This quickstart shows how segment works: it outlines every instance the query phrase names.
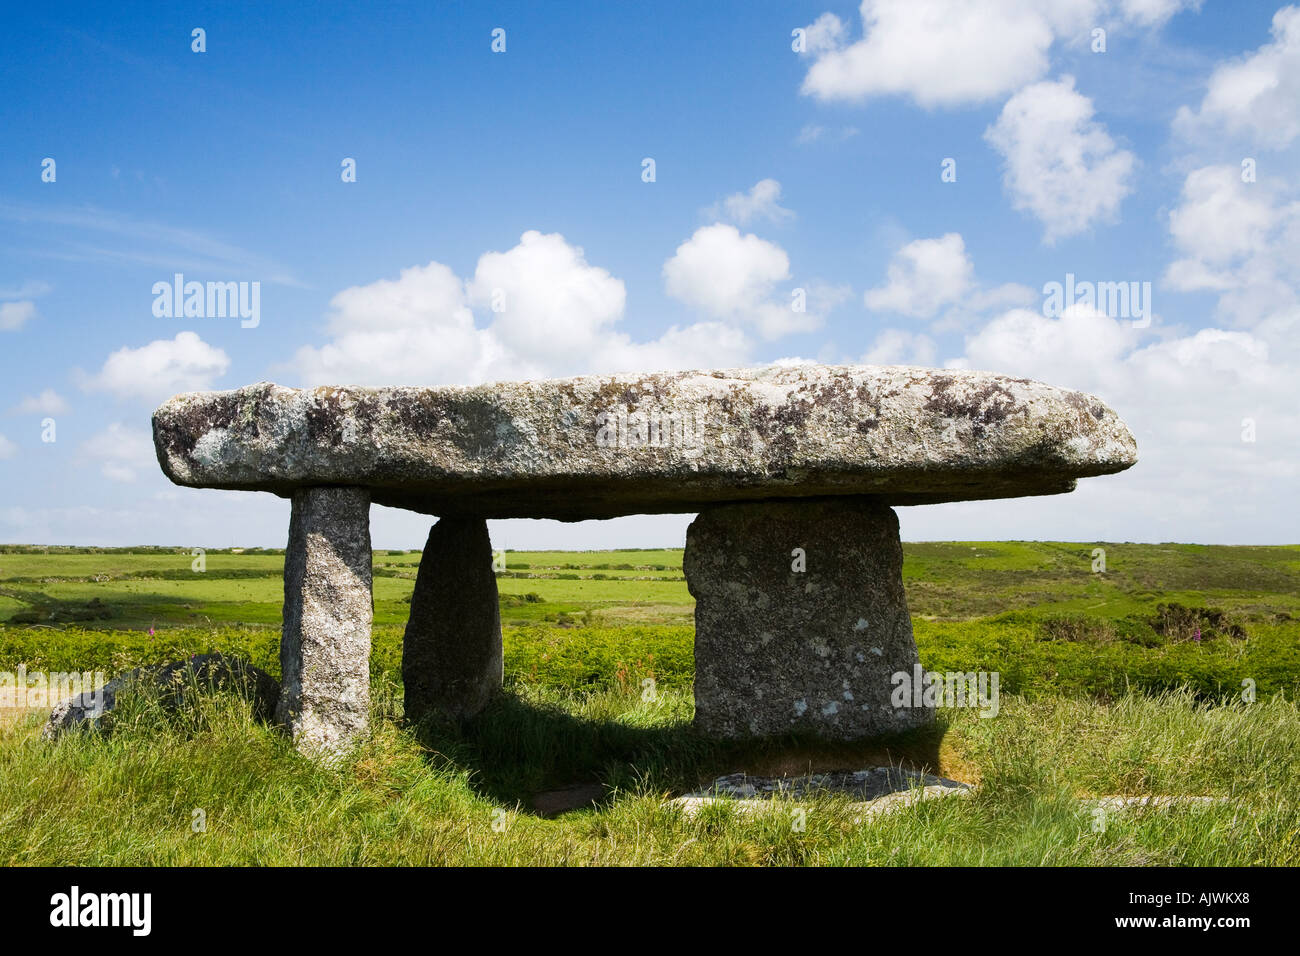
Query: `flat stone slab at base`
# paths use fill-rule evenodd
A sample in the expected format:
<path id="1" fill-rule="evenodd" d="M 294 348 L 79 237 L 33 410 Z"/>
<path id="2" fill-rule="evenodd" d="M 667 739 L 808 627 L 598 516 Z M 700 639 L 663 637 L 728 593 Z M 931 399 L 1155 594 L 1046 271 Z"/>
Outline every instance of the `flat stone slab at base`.
<path id="1" fill-rule="evenodd" d="M 1139 796 L 1112 795 L 1103 797 L 1086 799 L 1082 801 L 1085 806 L 1110 812 L 1119 812 L 1131 810 L 1164 810 L 1176 808 L 1203 808 L 1232 802 L 1230 797 L 1221 796 L 1187 795 L 1143 795 Z"/>
<path id="2" fill-rule="evenodd" d="M 610 375 L 465 387 L 393 388 L 329 387 L 301 390 L 263 383 L 231 391 L 179 394 L 154 413 L 154 438 L 160 466 L 173 482 L 185 486 L 268 491 L 287 496 L 307 485 L 351 485 L 368 489 L 374 502 L 441 516 L 526 517 L 577 520 L 643 513 L 689 513 L 719 502 L 802 496 L 871 495 L 893 505 L 1069 492 L 1078 478 L 1119 472 L 1136 462 L 1136 444 L 1125 424 L 1102 401 L 1085 393 L 985 372 L 904 367 L 803 365 L 739 370 Z"/>
<path id="3" fill-rule="evenodd" d="M 681 807 L 687 816 L 693 816 L 705 807 L 714 804 L 725 804 L 744 814 L 788 809 L 788 803 L 835 795 L 846 795 L 860 818 L 877 816 L 910 806 L 923 800 L 955 795 L 968 795 L 974 791 L 969 785 L 929 774 L 892 767 L 874 767 L 863 770 L 826 773 L 795 777 L 759 777 L 738 773 L 717 778 L 709 788 L 674 799 L 671 803 Z"/>
<path id="4" fill-rule="evenodd" d="M 873 767 L 865 770 L 826 773 L 795 777 L 762 777 L 737 773 L 717 778 L 709 788 L 675 798 L 668 803 L 681 808 L 687 817 L 693 817 L 710 805 L 725 805 L 744 815 L 790 811 L 792 803 L 841 794 L 850 798 L 849 808 L 856 814 L 854 822 L 858 823 L 912 806 L 926 800 L 952 796 L 970 797 L 976 788 L 962 782 L 896 767 Z M 1233 802 L 1230 797 L 1193 795 L 1111 795 L 1094 798 L 1083 798 L 1078 802 L 1085 811 L 1113 813 L 1205 809 Z"/>
<path id="5" fill-rule="evenodd" d="M 902 555 L 897 519 L 891 509 L 869 498 L 824 499 L 721 505 L 702 512 L 688 528 L 683 566 L 689 589 L 695 599 L 695 725 L 705 735 L 723 738 L 799 734 L 849 741 L 909 730 L 933 721 L 933 709 L 894 706 L 895 673 L 913 674 L 919 662 L 901 578 Z"/>

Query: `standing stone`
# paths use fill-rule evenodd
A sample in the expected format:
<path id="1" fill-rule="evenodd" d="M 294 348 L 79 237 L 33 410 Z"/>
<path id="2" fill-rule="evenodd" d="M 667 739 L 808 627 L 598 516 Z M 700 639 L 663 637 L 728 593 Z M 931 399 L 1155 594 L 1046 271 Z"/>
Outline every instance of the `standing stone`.
<path id="1" fill-rule="evenodd" d="M 503 683 L 503 660 L 500 615 L 492 552 L 486 521 L 480 518 L 443 517 L 432 527 L 420 562 L 403 648 L 404 711 L 407 721 L 416 722 L 435 712 L 454 718 L 470 717 L 480 712 Z"/>
<path id="2" fill-rule="evenodd" d="M 326 756 L 340 753 L 368 729 L 370 697 L 369 664 L 373 610 L 368 491 L 353 487 L 309 487 L 293 493 L 290 529 L 284 569 L 285 596 L 281 647 L 282 691 L 276 719 L 289 728 L 299 751 Z"/>
<path id="3" fill-rule="evenodd" d="M 933 720 L 931 709 L 892 706 L 892 675 L 901 670 L 911 676 L 919 661 L 901 579 L 902 553 L 896 514 L 889 507 L 865 496 L 722 505 L 702 512 L 688 528 L 684 564 L 688 587 L 696 599 L 695 676 L 696 727 L 709 736 L 729 738 L 803 733 L 833 739 L 848 740 L 908 729 Z"/>

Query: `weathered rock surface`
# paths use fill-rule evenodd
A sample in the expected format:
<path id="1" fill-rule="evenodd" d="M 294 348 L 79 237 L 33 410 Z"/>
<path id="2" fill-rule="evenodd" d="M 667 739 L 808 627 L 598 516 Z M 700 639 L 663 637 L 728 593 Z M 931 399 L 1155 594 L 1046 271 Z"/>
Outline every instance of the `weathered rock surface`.
<path id="1" fill-rule="evenodd" d="M 804 801 L 814 797 L 843 795 L 849 798 L 860 820 L 895 811 L 927 799 L 973 793 L 969 785 L 929 774 L 893 767 L 874 767 L 858 771 L 845 771 L 794 777 L 759 777 L 738 773 L 717 778 L 708 788 L 672 800 L 689 817 L 711 804 L 726 803 L 745 813 L 787 809 L 788 801 Z"/>
<path id="2" fill-rule="evenodd" d="M 984 372 L 895 367 L 809 365 L 723 371 L 611 375 L 462 387 L 406 388 L 325 387 L 301 391 L 264 383 L 226 392 L 192 393 L 173 397 L 154 413 L 155 446 L 164 472 L 182 486 L 271 491 L 286 496 L 305 486 L 337 484 L 364 486 L 377 503 L 439 515 L 581 519 L 633 514 L 698 511 L 712 503 L 779 497 L 873 495 L 895 505 L 1068 492 L 1077 478 L 1119 472 L 1136 462 L 1136 444 L 1123 422 L 1100 400 L 1084 393 Z"/>
<path id="3" fill-rule="evenodd" d="M 800 733 L 836 739 L 862 738 L 910 729 L 934 720 L 931 708 L 895 707 L 891 702 L 896 671 L 911 674 L 919 661 L 901 579 L 902 553 L 894 511 L 870 498 L 843 497 L 721 505 L 703 511 L 688 528 L 683 566 L 689 589 L 695 599 L 695 724 L 707 735 L 726 738 Z"/>
<path id="4" fill-rule="evenodd" d="M 214 653 L 155 667 L 141 667 L 117 676 L 98 689 L 87 691 L 55 705 L 42 732 L 43 738 L 52 739 L 69 730 L 80 727 L 103 727 L 103 717 L 115 709 L 120 694 L 129 687 L 158 694 L 164 706 L 175 710 L 185 706 L 188 694 L 195 689 L 230 689 L 245 694 L 252 703 L 255 716 L 261 720 L 272 720 L 280 695 L 280 685 L 272 676 L 242 659 L 230 658 Z"/>
<path id="5" fill-rule="evenodd" d="M 403 648 L 404 715 L 413 723 L 434 712 L 453 718 L 470 717 L 482 710 L 503 682 L 502 636 L 497 588 L 487 525 L 483 519 L 450 517 L 439 520 L 431 529 L 419 566 Z"/>
<path id="6" fill-rule="evenodd" d="M 686 795 L 695 797 L 767 798 L 782 796 L 798 799 L 825 795 L 842 794 L 859 801 L 873 800 L 897 792 L 903 792 L 920 787 L 938 786 L 950 789 L 969 790 L 968 784 L 934 775 L 892 766 L 879 766 L 856 771 L 837 771 L 792 777 L 767 777 L 736 773 L 717 778 L 708 788 Z"/>
<path id="7" fill-rule="evenodd" d="M 1103 797 L 1086 799 L 1080 801 L 1089 809 L 1111 812 L 1121 812 L 1131 810 L 1164 810 L 1176 808 L 1206 808 L 1231 802 L 1232 798 L 1223 796 L 1197 795 L 1112 795 Z"/>
<path id="8" fill-rule="evenodd" d="M 365 489 L 342 487 L 306 488 L 294 493 L 284 573 L 284 612 L 280 653 L 283 683 L 276 719 L 289 729 L 299 750 L 325 757 L 342 751 L 368 729 L 370 696 L 369 663 L 373 611 L 369 499 Z"/>

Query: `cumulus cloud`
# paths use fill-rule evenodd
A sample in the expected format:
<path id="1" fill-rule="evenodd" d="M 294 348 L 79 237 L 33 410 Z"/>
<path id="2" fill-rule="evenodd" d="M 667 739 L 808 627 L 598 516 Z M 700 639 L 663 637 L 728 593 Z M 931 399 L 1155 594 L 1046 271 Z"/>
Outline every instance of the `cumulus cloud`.
<path id="1" fill-rule="evenodd" d="M 744 226 L 756 219 L 765 219 L 774 222 L 779 222 L 793 218 L 794 212 L 779 205 L 781 187 L 779 182 L 770 178 L 759 181 L 748 193 L 742 192 L 733 194 L 706 210 L 706 215 L 713 220 L 728 220 Z"/>
<path id="2" fill-rule="evenodd" d="M 829 12 L 821 15 L 811 24 L 803 28 L 804 32 L 804 49 L 800 52 L 813 55 L 835 49 L 841 45 L 846 31 L 846 26 L 838 16 Z"/>
<path id="3" fill-rule="evenodd" d="M 887 268 L 886 284 L 864 293 L 864 305 L 872 311 L 892 312 L 918 318 L 931 319 L 943 309 L 954 306 L 979 311 L 1011 304 L 1021 304 L 1033 299 L 1033 290 L 1017 284 L 1008 284 L 991 289 L 981 289 L 976 281 L 974 268 L 960 233 L 949 233 L 937 238 L 913 240 L 897 250 Z"/>
<path id="4" fill-rule="evenodd" d="M 935 365 L 937 350 L 935 341 L 926 335 L 897 329 L 884 329 L 876 338 L 871 347 L 860 359 L 861 364 L 931 366 Z"/>
<path id="5" fill-rule="evenodd" d="M 82 457 L 97 463 L 103 476 L 117 482 L 133 482 L 140 470 L 150 471 L 157 466 L 154 446 L 151 435 L 145 430 L 126 426 L 117 421 L 79 446 L 79 452 Z"/>
<path id="6" fill-rule="evenodd" d="M 924 107 L 951 106 L 984 102 L 1006 94 L 1042 76 L 1049 67 L 1048 51 L 1055 39 L 1065 31 L 1079 31 L 1089 24 L 1090 3 L 1044 4 L 1006 1 L 956 5 L 945 0 L 863 0 L 860 9 L 864 35 L 855 43 L 843 45 L 844 29 L 816 31 L 823 44 L 808 53 L 817 55 L 803 82 L 802 92 L 822 100 L 862 100 L 872 96 L 893 95 L 908 96 Z M 810 37 L 822 18 L 808 28 Z"/>
<path id="7" fill-rule="evenodd" d="M 967 338 L 962 366 L 991 371 L 1011 371 L 1057 384 L 1081 381 L 1081 374 L 1087 374 L 1085 387 L 1109 384 L 1094 378 L 1112 367 L 1137 344 L 1138 333 L 1130 322 L 1115 319 L 1088 307 L 1075 305 L 1065 309 L 1060 318 L 1051 318 L 1029 309 L 1015 309 L 998 316 Z"/>
<path id="8" fill-rule="evenodd" d="M 0 303 L 0 331 L 16 331 L 37 315 L 35 303 L 29 300 Z"/>
<path id="9" fill-rule="evenodd" d="M 776 284 L 790 279 L 789 257 L 780 246 L 751 234 L 742 234 L 732 225 L 716 224 L 700 228 L 679 247 L 663 268 L 666 290 L 672 296 L 720 320 L 755 327 L 763 338 L 774 339 L 791 332 L 811 330 L 821 322 L 812 311 L 796 312 L 791 301 L 778 301 L 775 297 Z"/>
<path id="10" fill-rule="evenodd" d="M 562 235 L 529 231 L 510 250 L 481 255 L 473 275 L 464 281 L 445 265 L 435 262 L 402 270 L 400 276 L 342 290 L 331 301 L 327 344 L 299 348 L 288 370 L 305 384 L 475 384 L 487 381 L 613 371 L 672 369 L 744 363 L 752 347 L 741 329 L 716 321 L 670 327 L 657 339 L 640 343 L 618 329 L 626 305 L 625 283 L 586 261 L 582 248 L 568 244 Z"/>
<path id="11" fill-rule="evenodd" d="M 448 383 L 473 383 L 485 380 L 496 366 L 506 364 L 505 350 L 490 331 L 477 328 L 461 279 L 446 265 L 434 262 L 401 270 L 397 279 L 384 279 L 342 290 L 332 298 L 327 328 L 333 339 L 322 346 L 303 346 L 292 361 L 298 376 L 306 384 L 349 384 L 356 385 Z"/>
<path id="12" fill-rule="evenodd" d="M 49 415 L 62 414 L 68 410 L 68 406 L 65 400 L 52 389 L 44 389 L 38 396 L 24 396 L 20 402 L 10 410 L 12 414 L 40 414 Z"/>
<path id="13" fill-rule="evenodd" d="M 495 318 L 491 328 L 497 339 L 551 367 L 570 361 L 574 355 L 598 349 L 607 329 L 621 318 L 627 298 L 623 281 L 586 262 L 582 248 L 568 244 L 560 234 L 524 233 L 519 244 L 505 253 L 489 252 L 480 258 L 467 290 L 471 303 L 491 310 Z"/>
<path id="14" fill-rule="evenodd" d="M 907 96 L 924 107 L 948 107 L 989 102 L 1043 77 L 1050 68 L 1050 52 L 1055 43 L 1083 44 L 1094 27 L 1122 23 L 1148 28 L 1159 26 L 1180 9 L 1198 6 L 1198 0 L 1053 0 L 985 0 L 979 3 L 955 3 L 950 0 L 861 0 L 862 38 L 848 44 L 846 27 L 835 15 L 824 14 L 806 28 L 806 55 L 814 60 L 801 87 L 803 93 L 825 101 L 860 101 L 873 96 Z"/>
<path id="15" fill-rule="evenodd" d="M 1276 148 L 1286 147 L 1300 136 L 1300 19 L 1300 6 L 1286 6 L 1275 13 L 1271 24 L 1272 40 L 1251 54 L 1218 66 L 1211 75 L 1206 93 L 1198 109 L 1181 108 L 1175 117 L 1174 128 L 1185 136 L 1239 136 L 1250 142 Z"/>
<path id="16" fill-rule="evenodd" d="M 1173 287 L 1181 291 L 1230 288 L 1236 283 L 1230 269 L 1246 258 L 1259 254 L 1267 248 L 1268 238 L 1277 221 L 1278 213 L 1264 189 L 1255 184 L 1244 184 L 1235 166 L 1210 166 L 1192 171 L 1184 181 L 1180 204 L 1170 212 L 1170 234 L 1184 257 L 1170 265 L 1167 277 Z"/>
<path id="17" fill-rule="evenodd" d="M 84 378 L 82 388 L 94 391 L 107 391 L 121 398 L 156 399 L 181 392 L 206 389 L 229 368 L 230 360 L 224 351 L 207 344 L 193 331 L 180 332 L 173 340 L 161 339 L 135 349 L 124 347 L 111 354 L 98 374 Z"/>
<path id="18" fill-rule="evenodd" d="M 957 233 L 949 233 L 936 239 L 919 239 L 908 243 L 895 253 L 887 269 L 887 281 L 884 286 L 869 290 L 863 296 L 866 307 L 875 311 L 890 311 L 917 317 L 932 317 L 942 306 L 958 301 L 974 288 L 974 267 L 966 252 L 963 237 Z"/>
<path id="19" fill-rule="evenodd" d="M 27 281 L 18 286 L 0 288 L 0 331 L 18 331 L 28 322 L 38 317 L 38 312 L 35 304 L 32 300 L 49 292 L 51 288 L 48 283 L 40 281 Z"/>
<path id="20" fill-rule="evenodd" d="M 700 322 L 685 327 L 673 326 L 655 340 L 639 343 L 624 335 L 606 343 L 600 353 L 593 357 L 594 362 L 580 371 L 609 372 L 692 369 L 741 366 L 751 363 L 752 344 L 742 329 L 720 322 Z"/>
<path id="21" fill-rule="evenodd" d="M 1300 201 L 1282 192 L 1295 186 L 1264 183 L 1243 183 L 1237 165 L 1206 166 L 1189 173 L 1184 182 L 1179 204 L 1169 214 L 1170 233 L 1181 257 L 1170 264 L 1164 277 L 1168 286 L 1178 291 L 1214 291 L 1220 293 L 1218 313 L 1236 324 L 1250 326 L 1275 318 L 1279 313 L 1298 310 L 1300 281 Z"/>
<path id="22" fill-rule="evenodd" d="M 1078 523 L 1077 535 L 1114 540 L 1294 540 L 1299 530 L 1291 500 L 1300 469 L 1293 450 L 1300 442 L 1300 415 L 1293 398 L 1300 365 L 1262 334 L 1213 328 L 1151 342 L 1129 323 L 1076 305 L 1055 319 L 1027 310 L 1011 310 L 967 337 L 964 354 L 947 365 L 995 371 L 1085 390 L 1101 397 L 1127 421 L 1139 444 L 1139 464 L 1119 477 L 1084 481 L 1066 511 L 1030 501 L 1006 517 L 1018 535 L 1027 533 L 1017 522 L 1027 515 L 1053 521 L 1055 535 L 1062 523 Z"/>
<path id="23" fill-rule="evenodd" d="M 16 456 L 17 452 L 17 445 L 0 433 L 0 460 L 10 459 Z"/>
<path id="24" fill-rule="evenodd" d="M 1065 76 L 1061 80 L 1034 84 L 1018 92 L 1006 103 L 997 121 L 985 131 L 985 138 L 1005 159 L 1004 185 L 1017 209 L 1030 213 L 1045 225 L 1045 242 L 1081 233 L 1097 222 L 1116 221 L 1122 199 L 1132 191 L 1131 179 L 1137 160 L 1131 152 L 1118 149 L 1102 123 L 1095 121 L 1092 101 L 1075 90 L 1073 77 Z"/>

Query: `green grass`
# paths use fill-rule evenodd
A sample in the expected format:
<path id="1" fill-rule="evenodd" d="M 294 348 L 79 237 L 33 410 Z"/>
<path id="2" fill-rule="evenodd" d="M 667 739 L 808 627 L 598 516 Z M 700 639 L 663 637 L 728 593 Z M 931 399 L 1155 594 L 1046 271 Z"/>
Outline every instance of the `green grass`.
<path id="1" fill-rule="evenodd" d="M 422 739 L 396 725 L 391 692 L 377 694 L 374 734 L 337 767 L 323 768 L 297 755 L 279 735 L 254 721 L 245 702 L 222 695 L 202 697 L 193 709 L 171 718 L 144 702 L 127 706 L 110 736 L 73 735 L 51 745 L 33 739 L 30 724 L 0 732 L 0 861 L 11 864 L 358 864 L 1041 865 L 1295 865 L 1300 862 L 1300 816 L 1294 794 L 1300 771 L 1300 711 L 1281 697 L 1256 705 L 1207 706 L 1184 695 L 1128 696 L 1107 705 L 1075 699 L 1005 700 L 1002 718 L 986 721 L 965 712 L 941 728 L 950 748 L 981 768 L 976 797 L 937 801 L 862 824 L 845 800 L 809 800 L 800 831 L 788 804 L 749 818 L 718 807 L 689 819 L 663 798 L 747 757 L 691 735 L 689 695 L 679 690 L 650 703 L 615 689 L 586 694 L 517 687 L 467 733 L 427 727 Z M 1080 796 L 1127 792 L 1194 793 L 1231 797 L 1231 804 L 1108 815 L 1100 833 Z M 594 779 L 605 786 L 601 805 L 545 820 L 528 811 L 526 793 L 553 780 L 558 768 L 563 779 Z M 206 814 L 206 832 L 193 832 L 196 809 Z"/>
<path id="2" fill-rule="evenodd" d="M 934 729 L 892 740 L 837 746 L 793 739 L 724 746 L 692 732 L 693 604 L 681 575 L 681 551 L 508 552 L 501 590 L 507 689 L 485 714 L 467 726 L 406 727 L 401 720 L 400 645 L 420 554 L 375 552 L 374 731 L 343 763 L 327 769 L 304 759 L 236 697 L 208 694 L 177 716 L 144 699 L 128 701 L 110 734 L 72 735 L 52 744 L 37 739 L 40 714 L 0 719 L 0 862 L 134 864 L 890 864 L 1297 865 L 1300 848 L 1300 548 L 1010 542 L 905 544 L 904 580 L 922 662 L 929 670 L 997 670 L 1003 695 L 997 719 L 948 710 Z M 0 546 L 0 670 L 118 671 L 211 651 L 239 654 L 278 676 L 282 552 L 208 550 L 205 573 L 194 573 L 189 549 L 43 549 Z M 864 824 L 841 799 L 809 802 L 804 832 L 792 828 L 789 805 L 749 818 L 719 807 L 687 819 L 664 800 L 731 771 L 793 772 L 865 766 L 895 760 L 979 784 L 976 797 L 933 802 Z M 1102 833 L 1080 798 L 1115 793 L 1214 795 L 1230 798 L 1225 805 L 1110 815 Z M 532 811 L 536 793 L 575 784 L 600 784 L 599 805 L 546 820 Z M 1106 549 L 1106 572 L 1091 571 L 1093 547 Z M 195 808 L 206 811 L 207 832 L 190 830 Z M 1255 703 L 1240 699 L 1246 678 L 1256 686 Z M 644 679 L 654 678 L 655 700 L 641 699 Z"/>

